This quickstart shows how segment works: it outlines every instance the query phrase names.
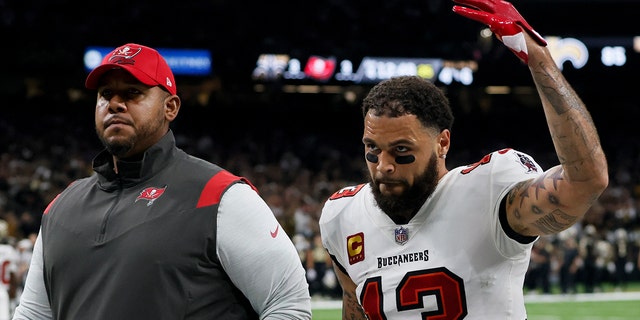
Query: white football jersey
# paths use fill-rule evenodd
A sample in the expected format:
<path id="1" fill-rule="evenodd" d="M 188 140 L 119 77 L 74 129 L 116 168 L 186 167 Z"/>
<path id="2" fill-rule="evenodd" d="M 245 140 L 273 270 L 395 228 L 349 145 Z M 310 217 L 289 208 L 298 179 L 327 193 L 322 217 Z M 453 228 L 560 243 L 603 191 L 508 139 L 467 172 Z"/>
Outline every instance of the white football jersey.
<path id="1" fill-rule="evenodd" d="M 12 308 L 9 293 L 10 288 L 11 274 L 15 274 L 17 272 L 19 255 L 17 249 L 11 245 L 7 244 L 0 244 L 0 316 L 0 320 L 7 320 L 11 318 Z"/>
<path id="2" fill-rule="evenodd" d="M 532 243 L 522 244 L 508 237 L 502 229 L 499 217 L 501 200 L 517 182 L 537 177 L 544 171 L 529 155 L 510 149 L 505 149 L 489 154 L 476 164 L 455 168 L 443 177 L 432 195 L 408 224 L 398 226 L 376 206 L 369 183 L 345 188 L 331 196 L 324 206 L 320 220 L 320 229 L 324 246 L 357 285 L 356 294 L 371 320 L 422 319 L 526 319 L 523 292 L 523 282 L 528 265 Z"/>

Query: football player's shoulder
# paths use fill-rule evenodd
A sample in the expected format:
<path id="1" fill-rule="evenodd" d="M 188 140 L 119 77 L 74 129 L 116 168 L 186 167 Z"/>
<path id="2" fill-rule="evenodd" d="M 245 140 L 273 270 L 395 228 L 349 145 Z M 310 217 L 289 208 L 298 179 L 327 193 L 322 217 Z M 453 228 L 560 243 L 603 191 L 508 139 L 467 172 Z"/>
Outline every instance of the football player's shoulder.
<path id="1" fill-rule="evenodd" d="M 327 200 L 327 204 L 343 205 L 362 195 L 367 192 L 370 188 L 368 184 L 361 184 L 344 187 L 332 194 Z"/>
<path id="2" fill-rule="evenodd" d="M 320 218 L 321 223 L 333 219 L 356 199 L 363 196 L 371 187 L 367 184 L 361 184 L 357 185 L 354 185 L 342 188 L 331 195 L 325 202 L 322 210 L 322 214 Z"/>
<path id="3" fill-rule="evenodd" d="M 542 172 L 542 168 L 536 163 L 532 157 L 525 153 L 511 148 L 505 148 L 490 153 L 483 156 L 479 161 L 460 168 L 460 174 L 468 174 L 475 171 L 479 172 L 487 170 L 490 172 L 493 171 L 510 170 L 513 166 L 518 166 L 529 172 Z"/>

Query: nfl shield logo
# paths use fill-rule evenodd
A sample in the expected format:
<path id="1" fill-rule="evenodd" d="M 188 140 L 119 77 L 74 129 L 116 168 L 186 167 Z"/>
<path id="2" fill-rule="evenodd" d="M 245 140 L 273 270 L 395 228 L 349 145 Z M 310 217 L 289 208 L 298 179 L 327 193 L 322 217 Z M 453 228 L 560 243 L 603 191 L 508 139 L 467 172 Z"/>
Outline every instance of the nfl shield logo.
<path id="1" fill-rule="evenodd" d="M 403 245 L 408 241 L 408 229 L 401 226 L 400 228 L 395 229 L 395 240 L 398 244 Z"/>

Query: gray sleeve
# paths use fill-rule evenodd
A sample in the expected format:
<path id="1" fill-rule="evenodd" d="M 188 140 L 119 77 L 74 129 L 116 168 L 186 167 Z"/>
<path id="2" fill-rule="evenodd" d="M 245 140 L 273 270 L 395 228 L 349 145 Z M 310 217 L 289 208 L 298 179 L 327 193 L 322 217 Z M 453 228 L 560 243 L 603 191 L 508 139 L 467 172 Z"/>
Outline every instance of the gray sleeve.
<path id="1" fill-rule="evenodd" d="M 27 319 L 41 320 L 52 319 L 52 314 L 47 294 L 44 283 L 43 272 L 43 250 L 40 232 L 35 242 L 32 256 L 23 291 L 20 297 L 20 301 L 14 312 L 12 320 L 29 320 Z"/>
<path id="2" fill-rule="evenodd" d="M 246 184 L 234 184 L 222 197 L 219 209 L 217 233 L 217 251 L 223 267 L 232 281 L 244 294 L 249 300 L 261 319 L 311 319 L 311 304 L 308 286 L 301 260 L 288 234 L 282 229 L 270 208 L 257 193 Z"/>

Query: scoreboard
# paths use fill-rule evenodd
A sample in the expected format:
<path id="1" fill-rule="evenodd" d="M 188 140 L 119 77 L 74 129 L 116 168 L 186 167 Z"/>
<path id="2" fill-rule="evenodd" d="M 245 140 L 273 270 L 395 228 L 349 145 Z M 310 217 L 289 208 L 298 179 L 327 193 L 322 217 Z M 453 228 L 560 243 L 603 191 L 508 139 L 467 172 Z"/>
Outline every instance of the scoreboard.
<path id="1" fill-rule="evenodd" d="M 252 74 L 252 79 L 261 82 L 267 82 L 282 81 L 287 83 L 350 84 L 373 84 L 385 79 L 402 75 L 417 75 L 429 80 L 436 81 L 436 79 L 448 83 L 455 81 L 466 83 L 472 78 L 472 74 L 478 65 L 472 61 L 450 61 L 439 58 L 383 57 L 366 56 L 356 62 L 349 59 L 339 59 L 335 57 L 326 57 L 314 55 L 306 58 L 293 57 L 286 54 L 270 54 L 266 53 L 259 56 Z"/>
<path id="2" fill-rule="evenodd" d="M 366 56 L 356 59 L 350 59 L 333 56 L 312 55 L 304 57 L 291 55 L 287 53 L 264 53 L 259 55 L 251 76 L 255 83 L 271 83 L 275 82 L 293 85 L 336 85 L 340 86 L 358 84 L 374 84 L 385 79 L 401 75 L 416 75 L 443 85 L 459 84 L 466 85 L 474 85 L 477 72 L 482 71 L 485 61 L 481 59 L 473 60 L 453 60 L 442 57 L 394 57 Z M 588 75 L 592 73 L 608 73 L 612 76 L 623 71 L 634 72 L 640 62 L 640 37 L 576 38 L 550 36 L 546 38 L 550 52 L 559 68 L 575 70 Z M 517 58 L 504 56 L 502 60 L 512 62 Z M 494 74 L 500 74 L 500 70 L 483 71 Z M 507 66 L 503 72 L 511 72 Z M 479 85 L 493 85 L 490 83 L 482 83 Z M 490 68 L 496 68 L 495 62 Z M 513 55 L 507 50 L 503 50 L 508 54 Z"/>

